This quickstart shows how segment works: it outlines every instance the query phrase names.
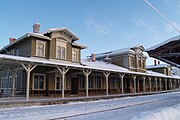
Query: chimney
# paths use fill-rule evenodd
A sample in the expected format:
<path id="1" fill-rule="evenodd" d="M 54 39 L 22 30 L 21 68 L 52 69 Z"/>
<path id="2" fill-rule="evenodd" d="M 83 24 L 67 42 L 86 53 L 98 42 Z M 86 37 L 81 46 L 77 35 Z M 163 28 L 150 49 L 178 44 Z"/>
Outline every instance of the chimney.
<path id="1" fill-rule="evenodd" d="M 157 61 L 155 59 L 154 61 L 154 66 L 158 65 L 157 64 Z"/>
<path id="2" fill-rule="evenodd" d="M 16 38 L 9 38 L 9 44 L 11 44 L 15 42 L 16 40 Z"/>
<path id="3" fill-rule="evenodd" d="M 160 61 L 158 61 L 158 66 L 160 63 Z"/>
<path id="4" fill-rule="evenodd" d="M 40 31 L 40 23 L 35 23 L 33 26 L 33 32 L 35 33 L 39 33 Z"/>
<path id="5" fill-rule="evenodd" d="M 91 56 L 91 60 L 92 62 L 96 62 L 96 54 L 92 53 Z"/>

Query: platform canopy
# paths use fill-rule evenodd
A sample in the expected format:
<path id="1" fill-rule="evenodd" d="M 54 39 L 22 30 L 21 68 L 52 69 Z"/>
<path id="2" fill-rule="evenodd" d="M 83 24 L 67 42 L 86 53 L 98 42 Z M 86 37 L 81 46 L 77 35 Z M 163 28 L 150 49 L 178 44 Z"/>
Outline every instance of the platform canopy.
<path id="1" fill-rule="evenodd" d="M 150 48 L 145 51 L 148 52 L 149 56 L 152 57 L 153 57 L 160 60 L 170 64 L 176 67 L 180 68 L 180 35 L 175 37 L 174 37 L 167 40 Z"/>

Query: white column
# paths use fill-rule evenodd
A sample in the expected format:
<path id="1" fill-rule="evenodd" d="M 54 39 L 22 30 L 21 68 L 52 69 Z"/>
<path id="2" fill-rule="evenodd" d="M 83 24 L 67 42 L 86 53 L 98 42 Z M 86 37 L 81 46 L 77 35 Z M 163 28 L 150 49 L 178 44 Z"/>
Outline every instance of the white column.
<path id="1" fill-rule="evenodd" d="M 15 68 L 14 70 L 10 70 L 10 71 L 12 75 L 12 97 L 16 96 L 15 95 L 15 79 L 17 71 Z"/>
<path id="2" fill-rule="evenodd" d="M 149 81 L 150 93 L 151 91 L 151 77 L 149 77 Z"/>
<path id="3" fill-rule="evenodd" d="M 62 98 L 64 98 L 64 94 L 65 86 L 65 75 L 68 71 L 70 69 L 66 67 L 65 69 L 65 67 L 59 68 L 61 67 L 57 67 L 58 70 L 62 76 Z"/>
<path id="4" fill-rule="evenodd" d="M 167 79 L 165 77 L 165 89 L 167 92 Z"/>
<path id="5" fill-rule="evenodd" d="M 14 97 L 15 93 L 15 80 L 16 74 L 14 73 L 12 73 L 12 97 Z"/>
<path id="6" fill-rule="evenodd" d="M 158 78 L 154 78 L 155 80 L 156 92 L 158 91 L 157 79 Z"/>
<path id="7" fill-rule="evenodd" d="M 170 90 L 172 90 L 172 79 L 170 79 Z"/>
<path id="8" fill-rule="evenodd" d="M 132 75 L 134 84 L 134 92 L 136 95 L 136 75 Z"/>
<path id="9" fill-rule="evenodd" d="M 143 78 L 143 91 L 146 92 L 146 86 L 145 79 L 146 81 L 146 76 L 141 77 Z"/>
<path id="10" fill-rule="evenodd" d="M 121 90 L 123 95 L 124 93 L 124 79 L 123 81 L 124 77 L 125 74 L 123 74 L 119 73 L 119 75 L 121 79 Z"/>
<path id="11" fill-rule="evenodd" d="M 137 78 L 137 80 L 138 92 L 140 91 L 139 84 L 139 80 Z"/>
<path id="12" fill-rule="evenodd" d="M 30 77 L 30 72 L 38 65 L 34 65 L 34 66 L 30 64 L 29 63 L 26 67 L 24 64 L 21 64 L 26 71 L 27 75 L 27 80 L 26 93 L 26 99 L 29 100 L 29 91 Z"/>
<path id="13" fill-rule="evenodd" d="M 92 70 L 82 70 L 84 74 L 86 77 L 86 97 L 90 96 L 88 94 L 89 83 L 88 76 L 90 75 L 91 71 Z"/>
<path id="14" fill-rule="evenodd" d="M 108 90 L 108 80 L 109 82 L 108 78 L 110 74 L 110 72 L 103 72 L 104 75 L 106 79 L 106 95 L 110 94 L 109 93 Z"/>
<path id="15" fill-rule="evenodd" d="M 163 79 L 159 78 L 159 81 L 160 91 L 162 91 L 162 81 L 161 80 Z"/>

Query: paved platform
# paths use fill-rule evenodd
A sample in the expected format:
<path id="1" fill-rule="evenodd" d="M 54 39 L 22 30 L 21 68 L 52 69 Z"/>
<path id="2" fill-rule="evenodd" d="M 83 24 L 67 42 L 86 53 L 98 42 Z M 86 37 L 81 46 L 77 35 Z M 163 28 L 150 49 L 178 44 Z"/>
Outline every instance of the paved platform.
<path id="1" fill-rule="evenodd" d="M 105 95 L 96 96 L 92 96 L 86 97 L 87 96 L 75 97 L 71 96 L 71 97 L 62 98 L 58 98 L 42 97 L 32 97 L 28 100 L 27 101 L 25 97 L 6 98 L 0 98 L 0 105 L 1 109 L 3 107 L 9 107 L 22 106 L 39 105 L 44 105 L 61 104 L 65 104 L 69 102 L 82 101 L 91 101 L 103 99 L 108 99 L 124 97 L 139 96 L 145 95 L 160 94 L 164 93 L 173 92 L 180 91 L 178 90 L 169 90 L 167 91 L 150 92 L 139 93 L 135 93 L 121 94 Z"/>

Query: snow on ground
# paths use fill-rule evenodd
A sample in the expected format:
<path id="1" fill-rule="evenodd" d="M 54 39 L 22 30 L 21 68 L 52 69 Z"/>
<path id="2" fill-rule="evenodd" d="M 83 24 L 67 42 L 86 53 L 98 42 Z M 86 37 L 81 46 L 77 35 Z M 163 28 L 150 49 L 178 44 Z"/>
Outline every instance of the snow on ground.
<path id="1" fill-rule="evenodd" d="M 138 116 L 131 119 L 132 120 L 179 120 L 180 118 L 180 104 L 170 107 L 165 108 L 161 108 L 157 110 L 144 112 L 142 113 Z"/>
<path id="2" fill-rule="evenodd" d="M 179 115 L 177 114 L 180 114 L 180 104 L 179 106 L 180 100 L 180 92 L 172 92 L 174 93 L 169 93 L 153 95 L 143 96 L 130 97 L 111 99 L 86 102 L 73 102 L 66 104 L 53 105 L 37 106 L 22 107 L 6 108 L 0 108 L 0 120 L 26 120 L 30 119 L 43 120 L 58 118 L 58 119 L 62 119 L 66 118 L 66 120 L 82 120 L 86 119 L 91 120 L 97 119 L 98 120 L 104 119 L 102 120 L 107 120 L 111 119 L 116 120 L 151 120 L 175 120 L 179 118 L 180 119 Z M 163 119 L 163 117 L 167 117 L 168 116 L 172 116 L 177 118 L 169 119 Z"/>

